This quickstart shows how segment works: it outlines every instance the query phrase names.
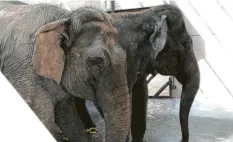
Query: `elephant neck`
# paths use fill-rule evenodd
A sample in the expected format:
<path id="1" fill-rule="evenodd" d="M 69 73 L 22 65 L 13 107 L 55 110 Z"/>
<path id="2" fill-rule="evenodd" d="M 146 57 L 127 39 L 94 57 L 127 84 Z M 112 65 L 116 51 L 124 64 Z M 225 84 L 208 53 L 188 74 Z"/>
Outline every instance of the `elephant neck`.
<path id="1" fill-rule="evenodd" d="M 136 81 L 139 76 L 143 76 L 146 71 L 145 71 L 150 60 L 150 57 L 147 55 L 150 55 L 150 48 L 151 46 L 149 42 L 149 37 L 152 33 L 154 28 L 154 18 L 144 13 L 130 13 L 128 14 L 122 13 L 118 14 L 113 14 L 114 22 L 114 26 L 117 28 L 118 32 L 118 39 L 120 43 L 122 48 L 126 51 L 127 57 L 127 79 L 129 88 L 133 87 L 132 86 Z M 144 29 L 147 28 L 147 30 Z"/>

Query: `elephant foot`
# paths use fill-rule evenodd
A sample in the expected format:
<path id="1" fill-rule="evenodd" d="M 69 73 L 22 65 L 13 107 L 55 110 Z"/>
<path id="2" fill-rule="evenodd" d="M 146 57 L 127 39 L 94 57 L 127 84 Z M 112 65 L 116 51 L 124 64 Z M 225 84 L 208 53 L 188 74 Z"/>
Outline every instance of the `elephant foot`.
<path id="1" fill-rule="evenodd" d="M 189 140 L 187 139 L 182 139 L 181 142 L 189 142 Z"/>
<path id="2" fill-rule="evenodd" d="M 146 142 L 146 141 L 142 139 L 143 140 L 133 140 L 130 142 Z"/>

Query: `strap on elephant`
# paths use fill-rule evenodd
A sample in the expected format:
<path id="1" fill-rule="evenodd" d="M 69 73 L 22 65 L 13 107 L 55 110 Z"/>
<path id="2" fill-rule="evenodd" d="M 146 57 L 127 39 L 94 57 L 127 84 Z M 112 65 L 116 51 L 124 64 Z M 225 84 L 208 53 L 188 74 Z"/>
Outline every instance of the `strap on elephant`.
<path id="1" fill-rule="evenodd" d="M 69 142 L 69 139 L 66 137 L 64 137 L 63 140 L 65 142 Z"/>
<path id="2" fill-rule="evenodd" d="M 96 134 L 98 132 L 96 128 L 92 127 L 86 130 L 86 132 L 90 134 Z"/>
<path id="3" fill-rule="evenodd" d="M 60 135 L 62 136 L 63 142 L 69 142 L 69 139 L 64 135 L 62 131 L 60 131 Z"/>
<path id="4" fill-rule="evenodd" d="M 92 127 L 86 130 L 86 132 L 90 134 L 96 134 L 98 132 L 96 128 Z M 64 135 L 62 131 L 61 130 L 60 134 L 62 137 L 64 142 L 69 142 L 69 139 Z"/>

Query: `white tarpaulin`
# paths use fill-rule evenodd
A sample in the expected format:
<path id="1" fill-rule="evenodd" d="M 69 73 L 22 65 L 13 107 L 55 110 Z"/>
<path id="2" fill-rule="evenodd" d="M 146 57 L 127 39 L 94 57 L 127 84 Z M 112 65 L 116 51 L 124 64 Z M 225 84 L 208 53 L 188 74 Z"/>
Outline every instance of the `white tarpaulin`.
<path id="1" fill-rule="evenodd" d="M 0 123 L 1 128 L 0 130 L 1 142 L 55 142 L 54 138 L 52 136 L 47 130 L 34 113 L 25 102 L 3 75 L 0 71 L 0 92 L 1 96 L 0 101 L 0 114 L 1 112 Z"/>

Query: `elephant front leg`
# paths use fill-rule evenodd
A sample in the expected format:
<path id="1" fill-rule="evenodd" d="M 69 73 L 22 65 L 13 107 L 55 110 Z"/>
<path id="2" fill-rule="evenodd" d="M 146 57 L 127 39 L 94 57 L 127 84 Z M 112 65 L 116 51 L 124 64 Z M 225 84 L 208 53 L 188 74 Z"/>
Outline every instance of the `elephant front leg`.
<path id="1" fill-rule="evenodd" d="M 183 67 L 185 71 L 184 72 L 180 72 L 179 75 L 176 76 L 177 80 L 183 85 L 182 88 L 181 98 L 180 103 L 180 113 L 179 111 L 181 129 L 182 133 L 182 142 L 188 142 L 189 140 L 189 116 L 190 110 L 194 101 L 200 85 L 200 73 L 197 61 L 196 61 L 194 53 L 191 51 L 189 51 L 186 56 L 184 67 Z"/>
<path id="2" fill-rule="evenodd" d="M 143 142 L 144 135 L 146 130 L 146 122 L 147 110 L 148 94 L 148 90 L 146 82 L 146 78 L 145 78 L 138 80 L 134 86 L 133 85 L 132 96 L 132 122 L 131 128 L 132 138 L 132 142 Z"/>
<path id="3" fill-rule="evenodd" d="M 49 125 L 49 130 L 54 138 L 55 138 L 57 142 L 64 142 L 64 140 L 61 134 L 61 130 L 55 122 L 51 123 Z"/>
<path id="4" fill-rule="evenodd" d="M 182 138 L 181 142 L 188 142 L 189 140 L 189 120 L 188 122 L 190 110 L 192 106 L 194 100 L 197 92 L 199 88 L 200 87 L 187 86 L 183 86 L 181 97 L 180 106 L 180 112 L 179 112 L 181 128 L 182 132 Z"/>
<path id="5" fill-rule="evenodd" d="M 83 123 L 76 109 L 75 104 L 74 98 L 71 98 L 67 100 L 64 100 L 56 104 L 55 110 L 56 122 L 61 129 L 62 129 L 62 133 L 64 136 L 63 140 L 65 141 L 74 142 L 88 142 L 94 138 L 92 136 L 85 132 L 85 128 Z"/>
<path id="6" fill-rule="evenodd" d="M 30 100 L 28 104 L 30 107 L 34 112 L 47 129 L 57 142 L 63 142 L 62 136 L 60 134 L 61 129 L 60 128 L 56 123 L 55 120 L 55 108 L 51 99 L 49 98 L 51 97 L 47 97 L 48 95 L 47 93 L 43 92 L 41 94 L 33 97 L 32 100 Z M 37 92 L 35 91 L 32 95 Z M 37 88 L 38 90 L 40 89 L 38 88 Z M 36 103 L 31 103 L 34 102 Z"/>

